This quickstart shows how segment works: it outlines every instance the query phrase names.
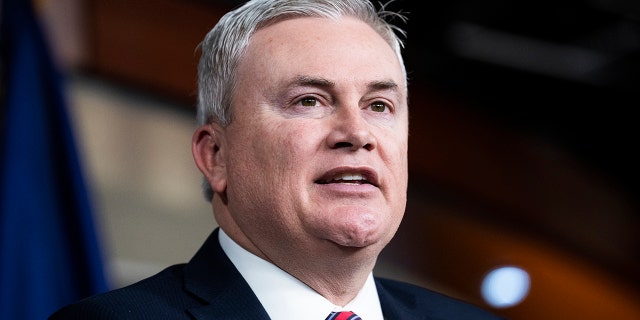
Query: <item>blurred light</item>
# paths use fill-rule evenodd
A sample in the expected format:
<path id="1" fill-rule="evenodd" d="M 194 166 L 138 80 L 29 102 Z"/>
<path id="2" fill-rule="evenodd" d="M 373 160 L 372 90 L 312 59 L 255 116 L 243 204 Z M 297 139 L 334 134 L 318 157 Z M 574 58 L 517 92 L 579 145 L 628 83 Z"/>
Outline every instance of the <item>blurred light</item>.
<path id="1" fill-rule="evenodd" d="M 592 75 L 610 62 L 610 58 L 604 54 L 593 50 L 576 46 L 556 44 L 484 27 L 480 25 L 463 22 L 458 22 L 453 24 L 450 30 L 452 50 L 460 56 L 532 72 L 580 81 L 592 81 Z"/>
<path id="2" fill-rule="evenodd" d="M 507 308 L 518 304 L 523 301 L 529 292 L 530 284 L 530 278 L 528 273 L 524 270 L 520 268 L 511 266 L 507 266 L 494 269 L 486 275 L 482 283 L 481 291 L 483 297 L 487 303 L 493 307 L 500 308 Z"/>

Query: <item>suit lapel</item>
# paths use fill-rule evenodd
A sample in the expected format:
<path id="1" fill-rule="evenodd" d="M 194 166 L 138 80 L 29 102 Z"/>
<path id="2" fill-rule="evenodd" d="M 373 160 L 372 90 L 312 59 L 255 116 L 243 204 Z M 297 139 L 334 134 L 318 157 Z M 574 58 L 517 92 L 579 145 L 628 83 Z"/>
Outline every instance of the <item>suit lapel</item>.
<path id="1" fill-rule="evenodd" d="M 185 289 L 203 302 L 204 306 L 192 308 L 188 310 L 196 319 L 269 319 L 268 315 L 247 283 L 228 258 L 220 246 L 218 239 L 218 228 L 209 237 L 204 244 L 185 268 L 184 281 Z"/>
<path id="2" fill-rule="evenodd" d="M 376 287 L 380 301 L 384 319 L 423 320 L 431 319 L 429 317 L 419 314 L 416 310 L 417 299 L 416 296 L 407 292 L 390 292 L 386 287 L 383 280 L 376 278 Z"/>

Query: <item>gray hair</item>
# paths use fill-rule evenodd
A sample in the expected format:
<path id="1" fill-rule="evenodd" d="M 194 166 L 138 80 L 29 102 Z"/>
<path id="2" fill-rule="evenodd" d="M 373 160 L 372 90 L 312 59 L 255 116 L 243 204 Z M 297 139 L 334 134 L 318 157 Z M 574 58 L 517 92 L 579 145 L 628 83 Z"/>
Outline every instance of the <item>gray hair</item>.
<path id="1" fill-rule="evenodd" d="M 405 21 L 406 17 L 400 13 L 388 11 L 383 4 L 378 11 L 369 0 L 250 0 L 238 8 L 225 14 L 205 37 L 200 46 L 201 56 L 198 68 L 198 95 L 197 120 L 200 125 L 214 122 L 224 127 L 228 126 L 232 120 L 232 96 L 235 83 L 235 73 L 238 63 L 250 41 L 251 36 L 258 30 L 282 20 L 298 17 L 318 17 L 336 19 L 343 17 L 353 17 L 364 22 L 373 28 L 391 47 L 395 52 L 401 65 L 406 84 L 406 73 L 401 52 L 403 43 L 400 37 L 405 35 L 404 30 L 390 23 L 387 19 L 396 18 Z M 206 180 L 203 186 L 205 195 L 208 200 L 212 199 L 213 193 L 209 184 Z"/>

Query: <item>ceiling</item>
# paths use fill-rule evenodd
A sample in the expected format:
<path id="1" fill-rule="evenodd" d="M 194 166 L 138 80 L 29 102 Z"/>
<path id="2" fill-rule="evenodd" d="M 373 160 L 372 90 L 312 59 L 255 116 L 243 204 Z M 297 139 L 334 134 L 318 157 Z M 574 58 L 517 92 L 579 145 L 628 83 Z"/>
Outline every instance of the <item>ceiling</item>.
<path id="1" fill-rule="evenodd" d="M 637 171 L 635 109 L 640 105 L 638 97 L 640 82 L 640 2 L 595 0 L 589 1 L 513 1 L 497 0 L 419 1 L 399 0 L 388 5 L 393 10 L 402 9 L 410 19 L 407 25 L 406 63 L 414 86 L 427 85 L 434 87 L 473 110 L 494 118 L 515 130 L 538 136 L 569 150 L 588 165 L 608 176 L 634 195 L 639 188 Z"/>

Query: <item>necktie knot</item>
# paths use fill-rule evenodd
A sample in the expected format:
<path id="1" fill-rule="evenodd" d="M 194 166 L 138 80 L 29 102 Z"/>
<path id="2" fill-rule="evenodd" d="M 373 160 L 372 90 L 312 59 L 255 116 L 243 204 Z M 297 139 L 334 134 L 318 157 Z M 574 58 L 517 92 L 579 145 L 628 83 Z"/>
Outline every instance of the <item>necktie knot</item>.
<path id="1" fill-rule="evenodd" d="M 331 312 L 331 314 L 325 319 L 328 320 L 362 320 L 359 316 L 352 312 L 348 311 L 342 311 L 340 312 Z"/>

